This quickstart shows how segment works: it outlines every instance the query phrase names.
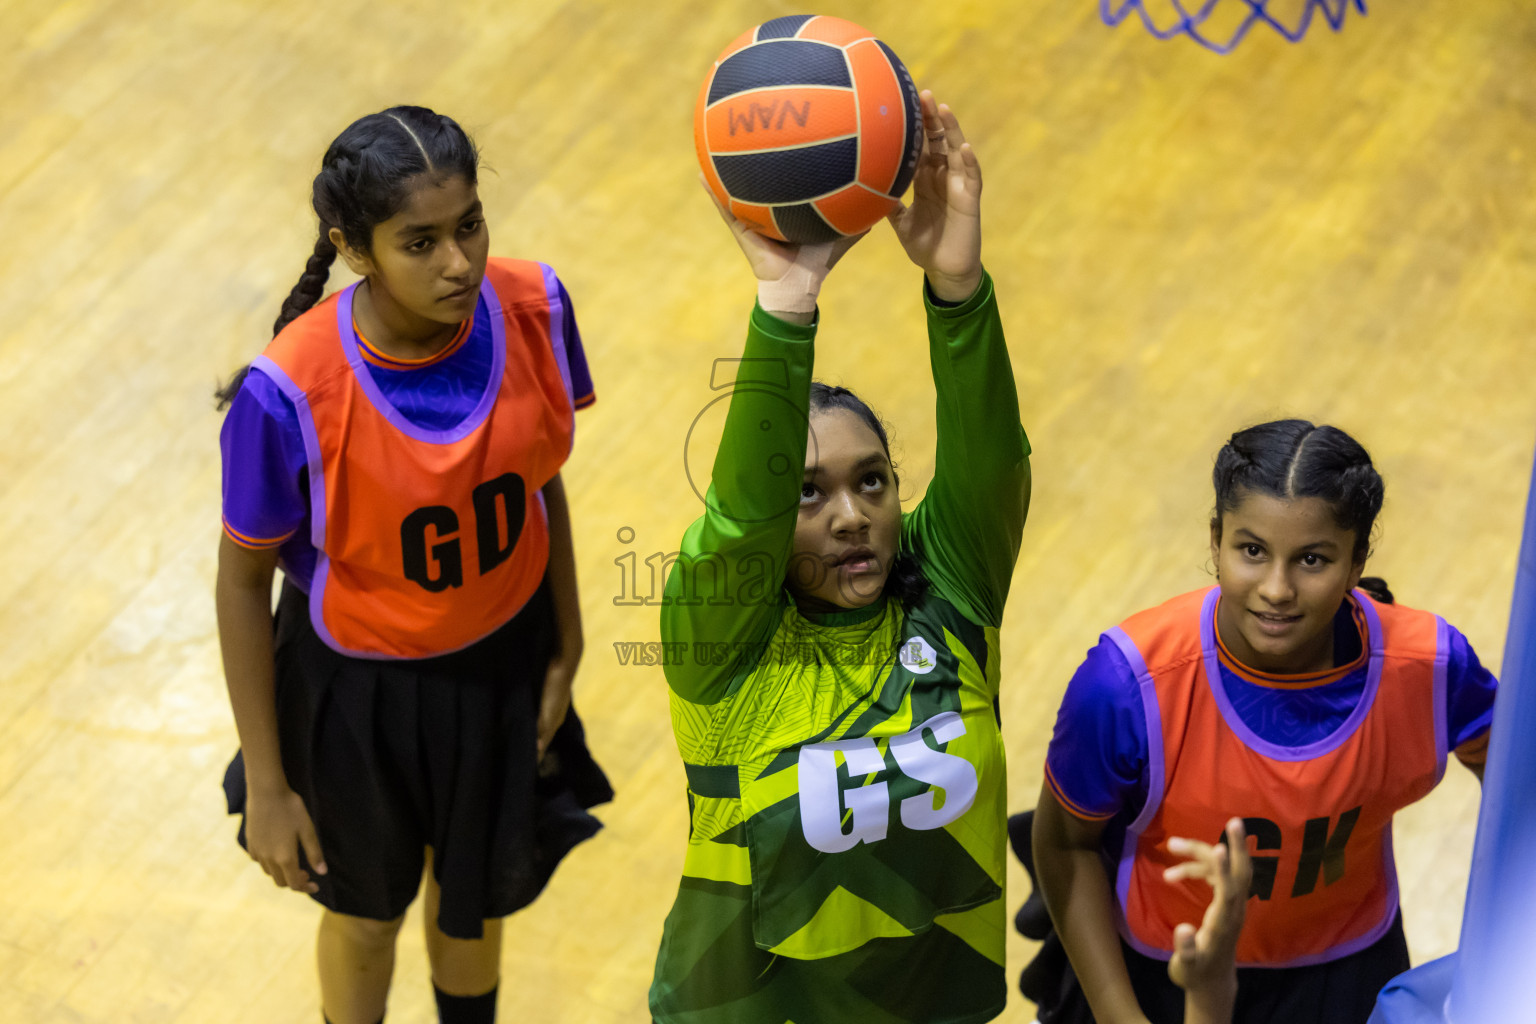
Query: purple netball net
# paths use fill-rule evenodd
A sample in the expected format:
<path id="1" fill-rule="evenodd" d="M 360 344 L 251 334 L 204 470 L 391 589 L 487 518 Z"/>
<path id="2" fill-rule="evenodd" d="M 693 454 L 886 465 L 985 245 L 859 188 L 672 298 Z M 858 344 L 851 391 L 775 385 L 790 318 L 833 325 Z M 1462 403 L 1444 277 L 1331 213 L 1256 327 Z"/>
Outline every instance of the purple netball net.
<path id="1" fill-rule="evenodd" d="M 1256 24 L 1265 24 L 1290 42 L 1300 41 L 1311 26 L 1315 16 L 1319 16 L 1337 33 L 1351 7 L 1361 15 L 1366 14 L 1366 0 L 1163 0 L 1100 0 L 1102 18 L 1107 25 L 1115 26 L 1133 15 L 1137 16 L 1148 31 L 1161 40 L 1184 34 L 1211 51 L 1221 54 L 1230 53 Z"/>

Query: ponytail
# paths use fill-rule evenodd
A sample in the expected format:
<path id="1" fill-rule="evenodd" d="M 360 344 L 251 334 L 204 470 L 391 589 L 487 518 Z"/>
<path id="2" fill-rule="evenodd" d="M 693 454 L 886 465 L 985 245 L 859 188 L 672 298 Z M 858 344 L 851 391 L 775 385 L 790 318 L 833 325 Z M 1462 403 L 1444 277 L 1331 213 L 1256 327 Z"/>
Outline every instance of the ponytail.
<path id="1" fill-rule="evenodd" d="M 915 604 L 929 589 L 930 584 L 917 559 L 909 553 L 900 552 L 893 562 L 884 587 L 884 593 L 908 606 Z"/>
<path id="2" fill-rule="evenodd" d="M 1394 604 L 1394 597 L 1383 578 L 1375 577 L 1362 577 L 1357 584 L 1358 588 L 1364 591 L 1375 601 L 1380 604 Z"/>

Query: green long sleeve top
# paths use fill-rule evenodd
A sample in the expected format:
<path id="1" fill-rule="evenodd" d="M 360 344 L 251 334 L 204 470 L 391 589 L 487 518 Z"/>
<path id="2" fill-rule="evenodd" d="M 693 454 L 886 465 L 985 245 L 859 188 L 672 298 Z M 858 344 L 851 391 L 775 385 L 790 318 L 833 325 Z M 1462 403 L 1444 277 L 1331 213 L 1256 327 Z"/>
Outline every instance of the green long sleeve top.
<path id="1" fill-rule="evenodd" d="M 916 558 L 931 586 L 911 604 L 885 597 L 867 607 L 824 615 L 802 614 L 784 589 L 803 477 L 814 332 L 754 310 L 703 516 L 689 527 L 665 589 L 661 637 L 682 651 L 667 664 L 674 730 L 689 782 L 690 838 L 678 897 L 666 925 L 651 994 L 651 1013 L 663 1024 L 732 1020 L 750 1024 L 837 1020 L 963 1022 L 990 1020 L 1004 1005 L 1002 892 L 1005 842 L 1005 768 L 997 710 L 999 679 L 998 632 L 1029 500 L 1028 450 L 991 279 L 985 277 L 976 294 L 956 307 L 926 303 L 937 412 L 937 469 L 925 497 L 902 521 L 900 548 Z"/>

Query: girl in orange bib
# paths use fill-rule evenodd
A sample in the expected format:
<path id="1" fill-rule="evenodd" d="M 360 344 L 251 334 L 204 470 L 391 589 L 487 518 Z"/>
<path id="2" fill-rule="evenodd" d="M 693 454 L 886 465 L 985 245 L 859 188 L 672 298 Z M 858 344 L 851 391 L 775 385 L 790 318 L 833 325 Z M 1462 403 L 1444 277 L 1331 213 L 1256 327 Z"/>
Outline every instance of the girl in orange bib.
<path id="1" fill-rule="evenodd" d="M 1067 689 L 1047 758 L 1046 779 L 1032 825 L 1034 868 L 1055 932 L 1023 980 L 1043 1022 L 1158 1023 L 1181 1020 L 1183 995 L 1166 975 L 1177 923 L 1189 920 L 1207 898 L 1199 886 L 1166 884 L 1172 835 L 1216 839 L 1232 816 L 1242 818 L 1252 854 L 1253 880 L 1244 929 L 1237 943 L 1237 1024 L 1365 1024 L 1381 985 L 1410 965 L 1399 912 L 1391 828 L 1393 814 L 1435 787 L 1452 750 L 1480 777 L 1496 683 L 1459 632 L 1433 614 L 1396 605 L 1381 580 L 1362 579 L 1371 529 L 1382 502 L 1383 485 L 1364 448 L 1338 429 L 1287 419 L 1235 433 L 1216 458 L 1211 547 L 1219 585 L 1174 598 L 1105 632 Z"/>
<path id="2" fill-rule="evenodd" d="M 534 899 L 565 852 L 601 827 L 585 810 L 612 794 L 588 752 L 569 697 L 582 642 L 569 516 L 559 472 L 571 448 L 575 410 L 593 399 L 569 296 L 549 266 L 493 257 L 477 188 L 477 150 L 456 122 L 420 107 L 397 107 L 357 120 L 329 147 L 312 192 L 321 230 L 306 272 L 284 305 L 269 347 L 219 395 L 230 407 L 223 429 L 224 495 L 217 601 L 226 676 L 242 747 L 224 780 L 231 811 L 244 814 L 240 841 L 278 886 L 308 893 L 323 905 L 318 945 L 323 1010 L 331 1024 L 374 1024 L 383 1018 L 399 925 L 426 876 L 426 942 L 442 1022 L 482 1024 L 495 1018 L 501 918 Z M 363 280 L 316 304 L 338 253 Z M 269 600 L 276 568 L 285 576 L 274 623 Z"/>

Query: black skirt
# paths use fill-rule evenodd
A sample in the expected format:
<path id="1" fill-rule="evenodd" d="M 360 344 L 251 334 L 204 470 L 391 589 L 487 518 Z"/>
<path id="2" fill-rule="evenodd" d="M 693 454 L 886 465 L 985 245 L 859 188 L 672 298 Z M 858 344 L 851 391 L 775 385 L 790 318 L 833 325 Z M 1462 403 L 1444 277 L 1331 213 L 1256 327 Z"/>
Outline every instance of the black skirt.
<path id="1" fill-rule="evenodd" d="M 483 920 L 505 916 L 534 901 L 565 854 L 602 827 L 586 809 L 612 799 L 612 788 L 586 748 L 582 726 L 573 707 L 540 763 L 535 761 L 537 721 L 543 678 L 557 628 L 547 581 L 513 620 L 466 650 L 424 660 L 368 660 L 344 656 L 324 644 L 311 625 L 307 595 L 285 581 L 275 620 L 276 703 L 283 769 L 314 823 L 329 872 L 315 877 L 317 901 L 338 913 L 389 921 L 403 914 L 419 890 L 426 847 L 433 850 L 433 872 L 442 892 L 437 925 L 444 934 L 465 940 L 483 937 Z M 238 840 L 245 847 L 246 781 L 242 756 L 237 752 L 223 780 L 230 813 L 243 815 Z"/>

